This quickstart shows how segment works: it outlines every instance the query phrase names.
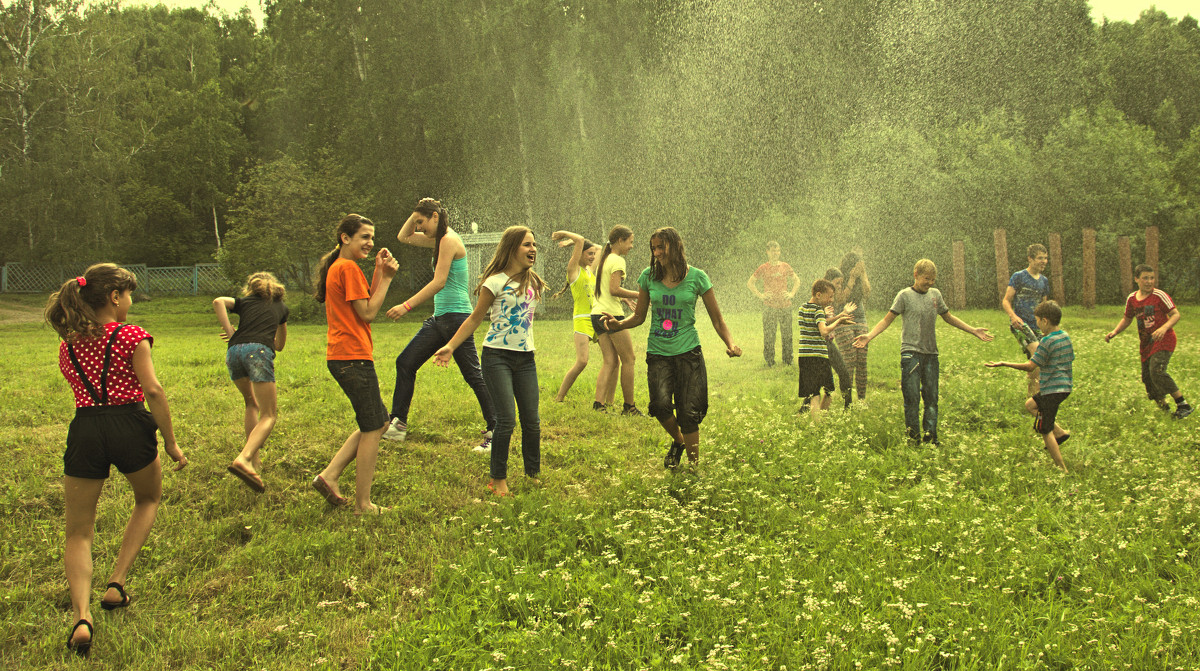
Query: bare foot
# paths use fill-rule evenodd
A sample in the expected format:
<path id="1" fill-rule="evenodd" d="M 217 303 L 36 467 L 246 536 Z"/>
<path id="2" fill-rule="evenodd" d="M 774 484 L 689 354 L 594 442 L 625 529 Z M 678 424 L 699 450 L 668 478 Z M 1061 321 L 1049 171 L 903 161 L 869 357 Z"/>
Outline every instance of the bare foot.
<path id="1" fill-rule="evenodd" d="M 357 508 L 355 512 L 355 516 L 367 516 L 386 514 L 390 509 L 371 503 L 366 506 Z"/>
<path id="2" fill-rule="evenodd" d="M 487 486 L 492 493 L 498 497 L 504 497 L 511 496 L 506 479 L 492 479 Z"/>

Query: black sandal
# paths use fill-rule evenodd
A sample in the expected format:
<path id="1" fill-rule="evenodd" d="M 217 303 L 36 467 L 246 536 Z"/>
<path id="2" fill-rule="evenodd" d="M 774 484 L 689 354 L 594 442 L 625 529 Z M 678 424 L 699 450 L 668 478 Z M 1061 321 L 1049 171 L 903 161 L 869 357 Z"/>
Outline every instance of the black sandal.
<path id="1" fill-rule="evenodd" d="M 80 619 L 71 629 L 68 634 L 66 645 L 67 649 L 74 652 L 78 656 L 85 657 L 89 654 L 91 642 L 94 635 L 94 629 L 92 623 L 85 619 Z M 86 642 L 76 643 L 72 643 L 74 634 L 81 625 L 86 626 L 89 631 L 89 638 Z"/>
<path id="2" fill-rule="evenodd" d="M 126 607 L 131 603 L 131 597 L 127 594 L 122 585 L 116 582 L 110 582 L 106 587 L 106 591 L 110 588 L 115 588 L 121 596 L 121 601 L 116 603 L 112 602 L 107 602 L 101 599 L 100 604 L 103 609 L 109 611 Z"/>

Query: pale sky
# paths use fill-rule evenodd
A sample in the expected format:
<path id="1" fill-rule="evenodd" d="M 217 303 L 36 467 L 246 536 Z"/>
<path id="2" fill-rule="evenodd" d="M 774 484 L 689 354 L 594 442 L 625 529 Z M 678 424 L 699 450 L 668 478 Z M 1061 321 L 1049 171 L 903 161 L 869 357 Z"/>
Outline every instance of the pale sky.
<path id="1" fill-rule="evenodd" d="M 1200 19 L 1200 0 L 1090 0 L 1093 19 L 1098 22 L 1105 17 L 1112 21 L 1136 21 L 1141 12 L 1152 5 L 1173 18 L 1178 19 L 1188 14 Z M 214 0 L 214 5 L 231 15 L 247 5 L 261 24 L 263 13 L 258 0 Z M 126 0 L 125 5 L 149 4 L 163 4 L 169 7 L 201 7 L 207 4 L 207 0 Z"/>

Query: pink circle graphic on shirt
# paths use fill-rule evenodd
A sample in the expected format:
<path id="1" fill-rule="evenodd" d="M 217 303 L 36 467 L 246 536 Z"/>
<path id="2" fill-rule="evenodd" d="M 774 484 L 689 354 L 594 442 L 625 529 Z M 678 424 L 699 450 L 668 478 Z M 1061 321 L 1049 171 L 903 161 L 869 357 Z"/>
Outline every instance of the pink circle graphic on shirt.
<path id="1" fill-rule="evenodd" d="M 672 330 L 673 326 L 673 322 L 669 319 L 663 321 L 662 326 L 663 330 L 668 331 Z"/>

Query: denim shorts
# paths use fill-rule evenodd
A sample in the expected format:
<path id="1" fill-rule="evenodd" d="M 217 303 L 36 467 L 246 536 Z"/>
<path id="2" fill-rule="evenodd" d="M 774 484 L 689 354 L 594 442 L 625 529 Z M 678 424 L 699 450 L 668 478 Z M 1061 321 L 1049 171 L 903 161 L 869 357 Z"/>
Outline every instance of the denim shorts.
<path id="1" fill-rule="evenodd" d="M 669 417 L 673 412 L 681 432 L 686 434 L 696 432 L 708 411 L 707 371 L 701 347 L 697 347 L 687 352 L 671 356 L 647 353 L 646 359 L 649 396 L 648 413 L 657 419 Z"/>
<path id="2" fill-rule="evenodd" d="M 266 383 L 275 382 L 274 365 L 275 353 L 273 349 L 260 343 L 244 343 L 230 346 L 227 351 L 226 364 L 232 381 L 248 377 L 251 382 Z"/>
<path id="3" fill-rule="evenodd" d="M 150 412 L 139 402 L 115 406 L 97 406 L 77 408 L 75 416 L 68 429 L 66 450 L 63 456 L 65 476 L 89 479 L 105 479 L 110 475 L 110 465 L 115 465 L 120 473 L 127 474 L 137 472 L 154 462 L 158 455 L 157 444 L 157 424 Z"/>
<path id="4" fill-rule="evenodd" d="M 327 365 L 330 372 L 350 401 L 355 414 L 357 425 L 360 431 L 369 433 L 383 428 L 388 422 L 390 418 L 388 410 L 381 399 L 378 381 L 372 360 L 328 360 Z"/>

